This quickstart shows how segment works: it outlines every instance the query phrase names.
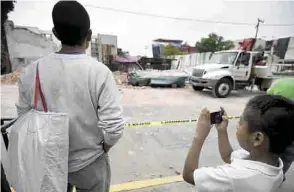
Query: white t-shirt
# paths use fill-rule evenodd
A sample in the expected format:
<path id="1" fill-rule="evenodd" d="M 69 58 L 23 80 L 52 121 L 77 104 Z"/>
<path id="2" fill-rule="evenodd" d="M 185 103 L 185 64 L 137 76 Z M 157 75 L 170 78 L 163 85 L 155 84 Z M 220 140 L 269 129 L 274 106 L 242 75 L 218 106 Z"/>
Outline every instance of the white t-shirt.
<path id="1" fill-rule="evenodd" d="M 283 180 L 283 164 L 280 158 L 279 161 L 279 167 L 272 166 L 264 163 L 249 160 L 245 160 L 249 154 L 246 150 L 236 150 L 231 155 L 231 164 L 227 164 L 215 167 L 205 167 L 198 169 L 194 170 L 194 177 L 196 192 L 275 192 L 279 187 Z"/>

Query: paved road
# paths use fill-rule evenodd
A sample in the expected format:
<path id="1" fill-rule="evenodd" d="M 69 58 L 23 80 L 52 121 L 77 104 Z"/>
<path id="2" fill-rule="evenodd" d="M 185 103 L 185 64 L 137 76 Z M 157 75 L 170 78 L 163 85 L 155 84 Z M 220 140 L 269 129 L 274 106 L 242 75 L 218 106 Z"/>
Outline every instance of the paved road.
<path id="1" fill-rule="evenodd" d="M 112 169 L 112 183 L 117 184 L 131 181 L 148 179 L 176 175 L 182 171 L 184 160 L 193 135 L 194 124 L 184 124 L 182 125 L 171 125 L 159 127 L 148 127 L 134 128 L 125 130 L 124 136 L 117 146 L 110 153 Z M 227 111 L 229 115 L 240 115 L 248 99 L 258 93 L 233 93 L 229 98 L 221 99 L 217 99 L 212 97 L 209 91 L 206 91 L 197 93 L 188 88 L 180 89 L 139 89 L 121 88 L 124 107 L 124 112 L 126 119 L 130 122 L 135 122 L 161 120 L 182 119 L 196 118 L 203 106 L 207 106 L 212 111 L 216 110 L 222 105 Z M 201 165 L 210 166 L 217 165 L 222 163 L 221 159 L 218 153 L 216 131 L 212 130 L 205 143 L 200 161 Z M 10 86 L 4 85 L 1 91 L 1 110 L 2 116 L 8 116 L 15 115 L 14 103 L 17 99 L 17 90 L 15 86 Z M 185 191 L 192 191 L 192 187 L 184 183 L 175 183 L 166 185 L 136 190 L 134 191 L 143 192 L 163 192 L 168 191 L 172 192 Z M 294 192 L 294 183 L 289 181 L 294 181 L 294 168 L 293 165 L 287 176 L 287 180 L 283 185 L 279 192 Z M 229 127 L 230 140 L 234 147 L 238 149 L 238 144 L 235 138 L 235 133 L 237 125 L 237 121 L 231 121 Z"/>

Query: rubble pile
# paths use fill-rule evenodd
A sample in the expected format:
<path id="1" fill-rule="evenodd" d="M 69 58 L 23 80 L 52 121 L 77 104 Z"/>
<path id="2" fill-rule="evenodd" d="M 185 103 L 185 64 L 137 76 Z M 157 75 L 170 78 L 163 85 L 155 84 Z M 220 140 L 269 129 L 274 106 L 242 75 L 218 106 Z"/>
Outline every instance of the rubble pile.
<path id="1" fill-rule="evenodd" d="M 118 87 L 124 89 L 122 88 L 129 89 L 146 89 L 151 87 L 143 86 L 135 86 L 124 84 L 122 85 L 118 85 Z"/>
<path id="2" fill-rule="evenodd" d="M 118 85 L 126 85 L 128 84 L 127 73 L 122 72 L 118 71 L 114 71 L 116 72 L 113 72 L 114 77 L 117 84 Z"/>
<path id="3" fill-rule="evenodd" d="M 3 75 L 1 75 L 1 84 L 16 84 L 17 82 L 18 77 L 19 77 L 23 70 L 24 69 L 19 69 L 11 73 Z M 117 71 L 113 72 L 114 77 L 117 84 L 118 85 L 120 85 L 127 86 L 128 82 L 127 77 L 127 73 L 119 72 L 120 71 Z"/>
<path id="4" fill-rule="evenodd" d="M 17 82 L 17 80 L 20 75 L 23 71 L 23 69 L 18 69 L 12 73 L 7 74 L 3 75 L 1 75 L 1 84 L 16 84 Z"/>

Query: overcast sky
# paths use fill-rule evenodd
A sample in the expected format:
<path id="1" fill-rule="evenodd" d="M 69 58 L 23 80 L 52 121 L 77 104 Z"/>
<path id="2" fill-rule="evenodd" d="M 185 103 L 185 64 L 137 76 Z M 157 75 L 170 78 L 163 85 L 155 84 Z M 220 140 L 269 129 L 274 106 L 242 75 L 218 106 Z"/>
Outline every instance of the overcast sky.
<path id="1" fill-rule="evenodd" d="M 253 37 L 255 33 L 255 26 L 249 26 L 216 24 L 158 18 L 136 15 L 99 9 L 86 6 L 90 16 L 91 22 L 91 27 L 94 33 L 111 34 L 118 36 L 118 46 L 129 51 L 133 55 L 144 55 L 146 45 L 150 51 L 151 49 L 152 40 L 159 38 L 181 39 L 193 44 L 202 37 L 211 32 L 215 32 L 220 35 L 233 40 L 245 37 Z M 294 24 L 294 1 L 235 1 L 207 0 L 103 0 L 79 0 L 84 5 L 90 5 L 99 6 L 160 15 L 185 18 L 190 18 L 231 22 L 256 23 L 258 17 L 264 19 L 266 24 Z M 45 30 L 51 30 L 53 26 L 51 15 L 52 7 L 58 1 L 30 1 L 18 0 L 14 11 L 8 16 L 17 25 L 35 26 Z M 280 27 L 260 26 L 259 37 L 270 39 L 276 37 L 294 36 L 294 26 Z"/>

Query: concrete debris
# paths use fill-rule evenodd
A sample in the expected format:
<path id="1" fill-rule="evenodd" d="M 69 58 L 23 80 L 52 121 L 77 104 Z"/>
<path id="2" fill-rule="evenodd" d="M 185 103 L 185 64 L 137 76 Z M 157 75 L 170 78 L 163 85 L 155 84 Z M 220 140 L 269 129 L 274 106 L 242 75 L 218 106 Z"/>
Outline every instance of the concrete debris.
<path id="1" fill-rule="evenodd" d="M 113 72 L 114 77 L 117 84 L 118 85 L 127 85 L 128 83 L 127 73 L 125 73 L 118 71 L 114 71 L 116 72 Z"/>
<path id="2" fill-rule="evenodd" d="M 143 86 L 139 86 L 135 87 L 131 85 L 123 84 L 118 84 L 117 82 L 117 85 L 121 88 L 135 89 L 145 89 L 150 87 Z"/>
<path id="3" fill-rule="evenodd" d="M 1 75 L 1 84 L 16 84 L 18 78 L 23 71 L 25 69 L 21 68 L 11 73 L 3 75 Z M 130 87 L 126 84 L 128 83 L 127 77 L 127 73 L 123 73 L 118 71 L 114 71 L 116 72 L 113 72 L 114 77 L 117 84 L 118 85 L 120 86 L 123 85 L 123 87 Z"/>
<path id="4" fill-rule="evenodd" d="M 137 89 L 146 89 L 150 87 L 145 86 L 133 86 L 128 84 L 128 74 L 123 72 L 117 71 L 116 71 L 112 73 L 114 74 L 113 75 L 117 85 L 119 86 L 119 88 Z M 21 73 L 23 72 L 24 68 L 21 68 L 12 73 L 6 74 L 1 76 L 1 84 L 16 84 L 17 82 L 17 80 Z M 171 76 L 177 75 L 179 74 L 175 73 Z M 155 72 L 154 72 L 155 74 L 157 73 Z M 161 73 L 163 73 L 162 71 Z M 170 71 L 169 73 L 171 73 Z M 121 91 L 123 91 L 122 89 Z"/>
<path id="5" fill-rule="evenodd" d="M 18 79 L 20 75 L 23 71 L 23 68 L 21 68 L 17 70 L 12 73 L 7 74 L 3 75 L 1 75 L 1 84 L 16 84 Z"/>

